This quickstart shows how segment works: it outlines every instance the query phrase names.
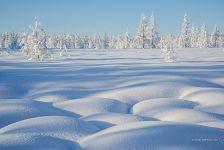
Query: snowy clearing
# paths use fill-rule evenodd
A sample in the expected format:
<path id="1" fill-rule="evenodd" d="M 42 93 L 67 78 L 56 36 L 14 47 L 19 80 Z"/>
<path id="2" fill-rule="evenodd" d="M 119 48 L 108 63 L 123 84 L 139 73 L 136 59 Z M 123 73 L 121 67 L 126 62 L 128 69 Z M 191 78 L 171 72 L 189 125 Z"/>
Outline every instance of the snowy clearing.
<path id="1" fill-rule="evenodd" d="M 177 49 L 177 63 L 164 63 L 161 54 L 161 50 L 157 49 L 93 50 L 68 50 L 68 55 L 60 57 L 60 51 L 54 49 L 53 59 L 40 62 L 28 60 L 18 52 L 0 52 L 0 150 L 32 149 L 85 150 L 146 150 L 150 149 L 157 150 L 170 149 L 168 150 L 211 149 L 224 150 L 224 49 Z"/>

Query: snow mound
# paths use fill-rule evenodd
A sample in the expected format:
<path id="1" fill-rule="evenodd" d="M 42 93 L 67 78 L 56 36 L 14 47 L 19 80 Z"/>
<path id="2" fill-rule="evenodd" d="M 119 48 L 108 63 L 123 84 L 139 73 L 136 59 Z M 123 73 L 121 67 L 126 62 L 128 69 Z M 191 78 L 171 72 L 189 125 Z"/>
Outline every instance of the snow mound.
<path id="1" fill-rule="evenodd" d="M 224 118 L 220 115 L 201 111 L 197 109 L 194 108 L 200 104 L 198 103 L 187 100 L 179 99 L 161 98 L 159 99 L 154 99 L 143 101 L 138 103 L 132 107 L 132 113 L 135 114 L 142 116 L 152 117 L 162 121 L 171 121 L 178 122 L 195 123 L 213 121 L 220 121 Z"/>
<path id="2" fill-rule="evenodd" d="M 82 149 L 78 143 L 56 138 L 47 136 L 31 134 L 10 134 L 6 135 L 0 135 L 0 149 L 3 150 L 82 150 Z"/>
<path id="3" fill-rule="evenodd" d="M 224 101 L 223 104 L 219 104 L 210 106 L 205 106 L 195 107 L 198 109 L 202 111 L 209 112 L 210 113 L 214 113 L 222 115 L 224 114 Z"/>
<path id="4" fill-rule="evenodd" d="M 101 114 L 97 114 L 84 117 L 80 118 L 86 121 L 88 121 L 102 127 L 103 123 L 108 125 L 107 128 L 112 126 L 117 125 L 128 123 L 134 122 L 145 121 L 155 121 L 156 119 L 148 117 L 143 117 L 135 115 L 128 114 L 114 113 L 99 113 Z"/>
<path id="5" fill-rule="evenodd" d="M 145 100 L 157 98 L 166 98 L 177 97 L 185 87 L 188 87 L 188 85 L 183 82 L 175 81 L 171 82 L 167 81 L 163 81 L 159 82 L 160 81 L 153 83 L 155 82 L 150 83 L 147 85 L 142 85 L 130 87 L 120 88 L 122 89 L 113 90 L 106 92 L 98 94 L 97 96 L 114 99 L 120 100 L 122 102 L 127 103 L 132 105 Z"/>
<path id="6" fill-rule="evenodd" d="M 192 123 L 196 123 L 212 121 L 222 121 L 220 120 L 224 118 L 223 117 L 216 114 L 213 114 L 200 111 L 192 109 L 182 108 L 173 108 L 168 110 L 162 111 L 151 116 L 163 121 L 168 121 L 181 122 Z"/>
<path id="7" fill-rule="evenodd" d="M 37 101 L 49 103 L 53 103 L 67 100 L 67 98 L 65 96 L 53 94 L 45 94 L 47 95 L 43 95 L 36 98 L 33 100 Z"/>
<path id="8" fill-rule="evenodd" d="M 0 123 L 0 127 L 3 127 L 12 123 L 22 120 L 35 117 L 43 116 L 47 116 L 64 115 L 63 111 L 60 110 L 53 107 L 49 104 L 40 102 L 31 101 L 27 100 L 9 99 L 3 99 L 5 100 L 0 100 Z"/>
<path id="9" fill-rule="evenodd" d="M 15 134 L 28 134 L 41 135 L 54 137 L 68 140 L 75 141 L 86 136 L 94 133 L 100 130 L 95 126 L 90 123 L 86 122 L 82 120 L 64 116 L 45 116 L 43 117 L 39 117 L 25 120 L 17 122 L 13 124 L 11 124 L 5 127 L 0 129 L 0 134 L 2 135 Z"/>
<path id="10" fill-rule="evenodd" d="M 72 100 L 56 103 L 54 105 L 55 107 L 64 110 L 78 114 L 82 116 L 86 116 L 95 114 L 100 113 L 108 112 L 121 113 L 127 113 L 130 106 L 129 105 L 113 99 L 102 98 L 96 97 L 87 97 L 89 98 L 77 99 Z"/>
<path id="11" fill-rule="evenodd" d="M 160 112 L 163 111 L 175 108 L 193 108 L 198 105 L 197 104 L 197 103 L 190 101 L 181 99 L 163 98 L 160 98 L 156 99 L 152 99 L 143 101 L 136 104 L 132 107 L 132 113 L 135 114 L 141 115 L 152 116 L 152 115 Z"/>
<path id="12" fill-rule="evenodd" d="M 169 123 L 165 122 L 136 122 L 138 123 L 133 123 L 116 126 L 110 128 L 99 132 L 84 139 L 80 142 L 81 146 L 86 150 L 131 150 L 150 150 L 148 149 L 159 150 L 166 149 L 173 150 L 182 149 L 180 150 L 199 149 L 207 150 L 212 149 L 220 150 L 224 149 L 224 145 L 222 139 L 223 141 L 224 130 L 220 129 L 190 124 Z"/>
<path id="13" fill-rule="evenodd" d="M 221 121 L 214 121 L 206 122 L 198 123 L 198 124 L 211 127 L 224 129 L 224 121 L 223 120 Z"/>
<path id="14" fill-rule="evenodd" d="M 224 91 L 223 89 L 213 88 L 214 89 L 208 88 L 203 88 L 203 89 L 195 91 L 196 92 L 191 92 L 191 93 L 182 97 L 184 99 L 189 99 L 196 102 L 200 103 L 201 106 L 210 106 L 224 104 L 223 97 L 224 99 Z"/>

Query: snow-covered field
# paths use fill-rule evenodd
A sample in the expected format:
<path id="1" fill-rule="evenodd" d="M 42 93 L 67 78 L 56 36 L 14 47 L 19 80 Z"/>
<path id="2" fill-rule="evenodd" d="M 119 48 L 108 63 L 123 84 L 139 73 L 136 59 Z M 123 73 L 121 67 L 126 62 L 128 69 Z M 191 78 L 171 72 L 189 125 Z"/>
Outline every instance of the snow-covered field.
<path id="1" fill-rule="evenodd" d="M 160 50 L 69 50 L 67 56 L 60 57 L 59 52 L 55 52 L 52 60 L 40 62 L 29 61 L 18 53 L 8 54 L 4 52 L 0 54 L 0 150 L 32 150 L 36 149 L 73 150 L 168 150 L 205 150 L 209 149 L 224 150 L 224 51 L 220 49 L 183 49 L 178 51 L 177 63 L 163 63 Z"/>

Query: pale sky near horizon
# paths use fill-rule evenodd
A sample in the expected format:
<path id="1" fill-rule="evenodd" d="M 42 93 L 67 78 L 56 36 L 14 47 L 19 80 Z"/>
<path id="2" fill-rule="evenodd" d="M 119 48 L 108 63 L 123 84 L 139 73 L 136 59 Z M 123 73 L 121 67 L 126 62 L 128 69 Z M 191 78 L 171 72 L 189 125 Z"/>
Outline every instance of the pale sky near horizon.
<path id="1" fill-rule="evenodd" d="M 224 0 L 0 0 L 0 32 L 12 31 L 17 32 L 23 31 L 24 27 L 28 27 L 34 21 L 34 17 L 37 16 L 46 30 L 51 33 L 66 33 L 89 34 L 102 34 L 106 33 L 113 34 L 123 34 L 128 27 L 130 33 L 135 33 L 138 25 L 140 15 L 143 13 L 149 17 L 153 11 L 157 21 L 158 29 L 161 34 L 166 33 L 172 33 L 177 34 L 180 30 L 183 17 L 186 12 L 189 17 L 190 23 L 200 27 L 204 22 L 210 31 L 216 23 L 220 28 L 224 29 Z"/>

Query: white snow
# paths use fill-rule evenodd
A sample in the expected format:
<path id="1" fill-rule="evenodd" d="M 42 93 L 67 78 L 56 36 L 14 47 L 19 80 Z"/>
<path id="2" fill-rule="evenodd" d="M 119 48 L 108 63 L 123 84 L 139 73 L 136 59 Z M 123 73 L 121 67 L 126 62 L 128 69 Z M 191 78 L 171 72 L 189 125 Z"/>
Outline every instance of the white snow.
<path id="1" fill-rule="evenodd" d="M 80 99 L 70 100 L 68 101 L 56 103 L 54 106 L 57 108 L 68 111 L 73 112 L 82 116 L 85 116 L 98 113 L 107 112 L 108 112 L 127 113 L 128 111 L 129 106 L 126 104 L 116 100 L 111 99 L 92 97 L 88 97 L 90 98 Z"/>
<path id="2" fill-rule="evenodd" d="M 119 50 L 68 50 L 68 55 L 61 57 L 59 50 L 53 50 L 53 60 L 46 60 L 42 62 L 27 59 L 16 52 L 9 53 L 1 52 L 0 59 L 0 150 L 30 149 L 99 150 L 146 150 L 150 149 L 159 150 L 171 149 L 176 150 L 202 149 L 206 150 L 215 149 L 220 150 L 224 149 L 224 53 L 222 49 L 191 49 L 177 49 L 177 63 L 164 63 L 161 54 L 161 50 L 156 49 L 150 50 L 131 49 Z"/>
<path id="3" fill-rule="evenodd" d="M 64 116 L 45 116 L 43 117 L 38 117 L 20 121 L 9 125 L 5 127 L 0 129 L 0 133 L 1 135 L 6 134 L 16 134 L 27 133 L 31 134 L 49 136 L 70 140 L 77 140 L 83 137 L 94 133 L 100 130 L 95 126 L 89 123 L 82 120 Z"/>
<path id="4" fill-rule="evenodd" d="M 111 150 L 118 149 L 139 150 L 137 149 L 144 150 L 154 149 L 159 150 L 164 149 L 175 150 L 179 149 L 183 150 L 196 149 L 213 149 L 215 146 L 215 149 L 219 150 L 223 149 L 222 139 L 217 139 L 220 141 L 216 141 L 202 142 L 196 140 L 201 140 L 206 139 L 211 140 L 223 137 L 224 131 L 221 129 L 207 127 L 189 124 L 185 124 L 165 122 L 136 122 L 138 123 L 133 123 L 112 127 L 108 129 L 99 132 L 81 141 L 81 144 L 85 150 Z"/>
<path id="5" fill-rule="evenodd" d="M 100 127 L 101 128 L 107 128 L 116 125 L 128 123 L 134 122 L 145 121 L 156 121 L 157 119 L 150 117 L 144 117 L 136 115 L 129 114 L 115 113 L 98 113 L 100 114 L 96 114 L 80 118 L 86 121 L 92 122 L 94 124 Z"/>

